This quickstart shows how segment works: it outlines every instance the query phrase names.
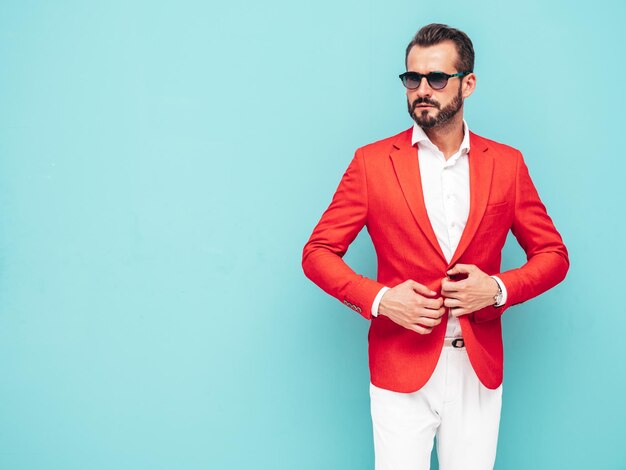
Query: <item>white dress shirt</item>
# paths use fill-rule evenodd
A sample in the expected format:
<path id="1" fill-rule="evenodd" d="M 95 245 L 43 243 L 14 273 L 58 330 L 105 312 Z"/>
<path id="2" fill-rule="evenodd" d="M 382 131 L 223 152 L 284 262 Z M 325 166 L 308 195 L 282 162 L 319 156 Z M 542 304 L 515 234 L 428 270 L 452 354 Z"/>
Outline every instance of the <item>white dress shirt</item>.
<path id="1" fill-rule="evenodd" d="M 421 127 L 416 124 L 413 125 L 412 144 L 418 144 L 418 156 L 424 200 L 429 219 L 439 244 L 446 259 L 449 263 L 457 247 L 466 224 L 470 209 L 469 152 L 470 148 L 469 131 L 467 124 L 464 119 L 464 137 L 458 150 L 446 160 L 443 153 L 431 142 Z M 458 318 L 450 314 L 446 331 L 446 337 L 461 337 L 461 330 Z M 372 305 L 372 312 L 373 316 L 378 316 L 378 308 L 383 295 L 389 288 L 384 286 L 379 292 Z M 496 281 L 502 290 L 503 297 L 502 306 L 506 301 L 506 288 L 499 278 L 492 276 Z"/>

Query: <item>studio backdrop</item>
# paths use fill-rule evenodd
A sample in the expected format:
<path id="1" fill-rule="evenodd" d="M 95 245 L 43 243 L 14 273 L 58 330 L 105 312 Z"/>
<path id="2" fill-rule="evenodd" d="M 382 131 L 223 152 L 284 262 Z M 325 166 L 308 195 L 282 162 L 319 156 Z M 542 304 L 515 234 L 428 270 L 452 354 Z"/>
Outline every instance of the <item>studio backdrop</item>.
<path id="1" fill-rule="evenodd" d="M 302 246 L 327 205 L 356 148 L 412 126 L 398 74 L 404 71 L 404 48 L 419 27 L 441 21 L 469 33 L 476 51 L 477 90 L 464 104 L 470 130 L 522 150 L 536 186 L 570 252 L 571 268 L 565 282 L 541 297 L 507 310 L 503 318 L 505 357 L 503 408 L 496 469 L 626 469 L 622 438 L 626 417 L 623 331 L 626 327 L 626 308 L 621 301 L 626 163 L 623 155 L 625 10 L 623 1 L 553 2 L 295 1 L 4 1 L 0 6 L 0 469 L 14 470 L 307 469 L 373 469 L 373 446 L 368 394 L 367 321 L 310 283 L 300 268 Z M 375 278 L 377 261 L 365 229 L 344 257 L 357 272 Z M 505 248 L 503 264 L 506 270 L 526 261 L 513 238 Z"/>

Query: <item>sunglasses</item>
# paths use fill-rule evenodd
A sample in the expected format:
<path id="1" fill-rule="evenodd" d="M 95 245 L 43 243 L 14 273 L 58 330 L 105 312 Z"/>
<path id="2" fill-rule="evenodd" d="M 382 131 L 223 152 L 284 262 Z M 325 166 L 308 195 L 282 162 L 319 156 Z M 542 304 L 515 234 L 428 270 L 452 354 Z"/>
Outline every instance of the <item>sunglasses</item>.
<path id="1" fill-rule="evenodd" d="M 454 74 L 448 74 L 441 72 L 431 72 L 427 74 L 422 74 L 410 71 L 404 73 L 399 76 L 404 86 L 409 89 L 417 89 L 420 85 L 422 80 L 425 76 L 430 87 L 435 90 L 440 90 L 446 87 L 449 78 L 458 77 L 462 77 L 473 72 L 470 71 L 461 72 Z"/>

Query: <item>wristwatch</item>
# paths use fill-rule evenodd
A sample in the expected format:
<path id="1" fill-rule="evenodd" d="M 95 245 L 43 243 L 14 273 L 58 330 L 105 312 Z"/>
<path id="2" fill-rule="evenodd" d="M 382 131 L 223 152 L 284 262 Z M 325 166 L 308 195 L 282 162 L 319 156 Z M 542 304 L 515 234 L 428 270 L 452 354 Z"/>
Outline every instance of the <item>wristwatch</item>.
<path id="1" fill-rule="evenodd" d="M 496 295 L 494 297 L 494 302 L 493 307 L 498 307 L 502 306 L 503 302 L 503 293 L 500 284 L 496 282 L 498 286 L 498 291 Z"/>

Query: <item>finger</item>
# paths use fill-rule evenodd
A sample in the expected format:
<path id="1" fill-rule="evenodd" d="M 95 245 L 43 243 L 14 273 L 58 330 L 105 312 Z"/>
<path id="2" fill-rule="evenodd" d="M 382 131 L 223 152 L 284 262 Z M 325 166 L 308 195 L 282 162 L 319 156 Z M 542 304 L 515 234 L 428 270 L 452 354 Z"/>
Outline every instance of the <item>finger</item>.
<path id="1" fill-rule="evenodd" d="M 441 297 L 434 299 L 424 299 L 422 303 L 422 305 L 424 308 L 436 310 L 440 308 L 443 304 L 443 299 L 444 298 Z"/>
<path id="2" fill-rule="evenodd" d="M 446 307 L 442 306 L 438 308 L 422 308 L 416 311 L 415 314 L 416 317 L 440 318 L 446 313 Z"/>
<path id="3" fill-rule="evenodd" d="M 459 265 L 457 264 L 446 272 L 447 275 L 453 275 L 458 274 L 462 271 L 459 271 Z"/>
<path id="4" fill-rule="evenodd" d="M 446 277 L 444 278 L 443 278 L 441 283 L 442 287 L 442 291 L 444 290 L 448 290 L 454 287 L 455 283 L 452 281 L 447 277 Z"/>
<path id="5" fill-rule="evenodd" d="M 467 309 L 459 307 L 455 308 L 451 308 L 450 311 L 453 316 L 457 317 L 470 313 Z"/>
<path id="6" fill-rule="evenodd" d="M 410 324 L 406 326 L 406 328 L 421 334 L 429 334 L 432 330 L 432 328 L 424 327 L 417 324 Z"/>
<path id="7" fill-rule="evenodd" d="M 441 315 L 440 308 L 435 309 L 421 308 L 415 312 L 414 318 L 439 318 Z"/>
<path id="8" fill-rule="evenodd" d="M 412 323 L 406 323 L 401 326 L 403 326 L 408 330 L 414 331 L 422 335 L 429 333 L 432 331 L 432 327 L 423 325 L 418 324 L 420 323 L 416 323 L 410 322 Z"/>
<path id="9" fill-rule="evenodd" d="M 414 292 L 426 296 L 431 297 L 437 294 L 435 292 L 423 285 L 415 281 L 411 280 L 410 285 Z"/>
<path id="10" fill-rule="evenodd" d="M 420 317 L 417 324 L 427 327 L 431 328 L 437 325 L 441 322 L 440 318 Z"/>
<path id="11" fill-rule="evenodd" d="M 451 294 L 458 291 L 458 287 L 455 284 L 457 283 L 452 282 L 444 288 L 442 286 L 442 295 L 445 296 L 450 296 L 450 294 Z"/>
<path id="12" fill-rule="evenodd" d="M 460 280 L 453 283 L 454 285 L 455 291 L 461 291 L 467 287 L 467 280 L 463 279 L 465 280 Z"/>
<path id="13" fill-rule="evenodd" d="M 461 307 L 461 301 L 457 299 L 451 298 L 446 298 L 444 301 L 444 306 L 450 308 L 456 308 Z"/>
<path id="14" fill-rule="evenodd" d="M 453 274 L 451 275 L 466 273 L 464 274 L 469 274 L 475 267 L 474 265 L 470 265 L 458 263 L 453 268 L 448 271 L 447 270 L 447 274 Z"/>
<path id="15" fill-rule="evenodd" d="M 442 289 L 442 296 L 449 298 L 459 298 L 465 290 L 467 286 L 467 281 L 459 281 L 454 283 L 454 287 L 450 287 L 450 288 L 444 291 Z"/>

